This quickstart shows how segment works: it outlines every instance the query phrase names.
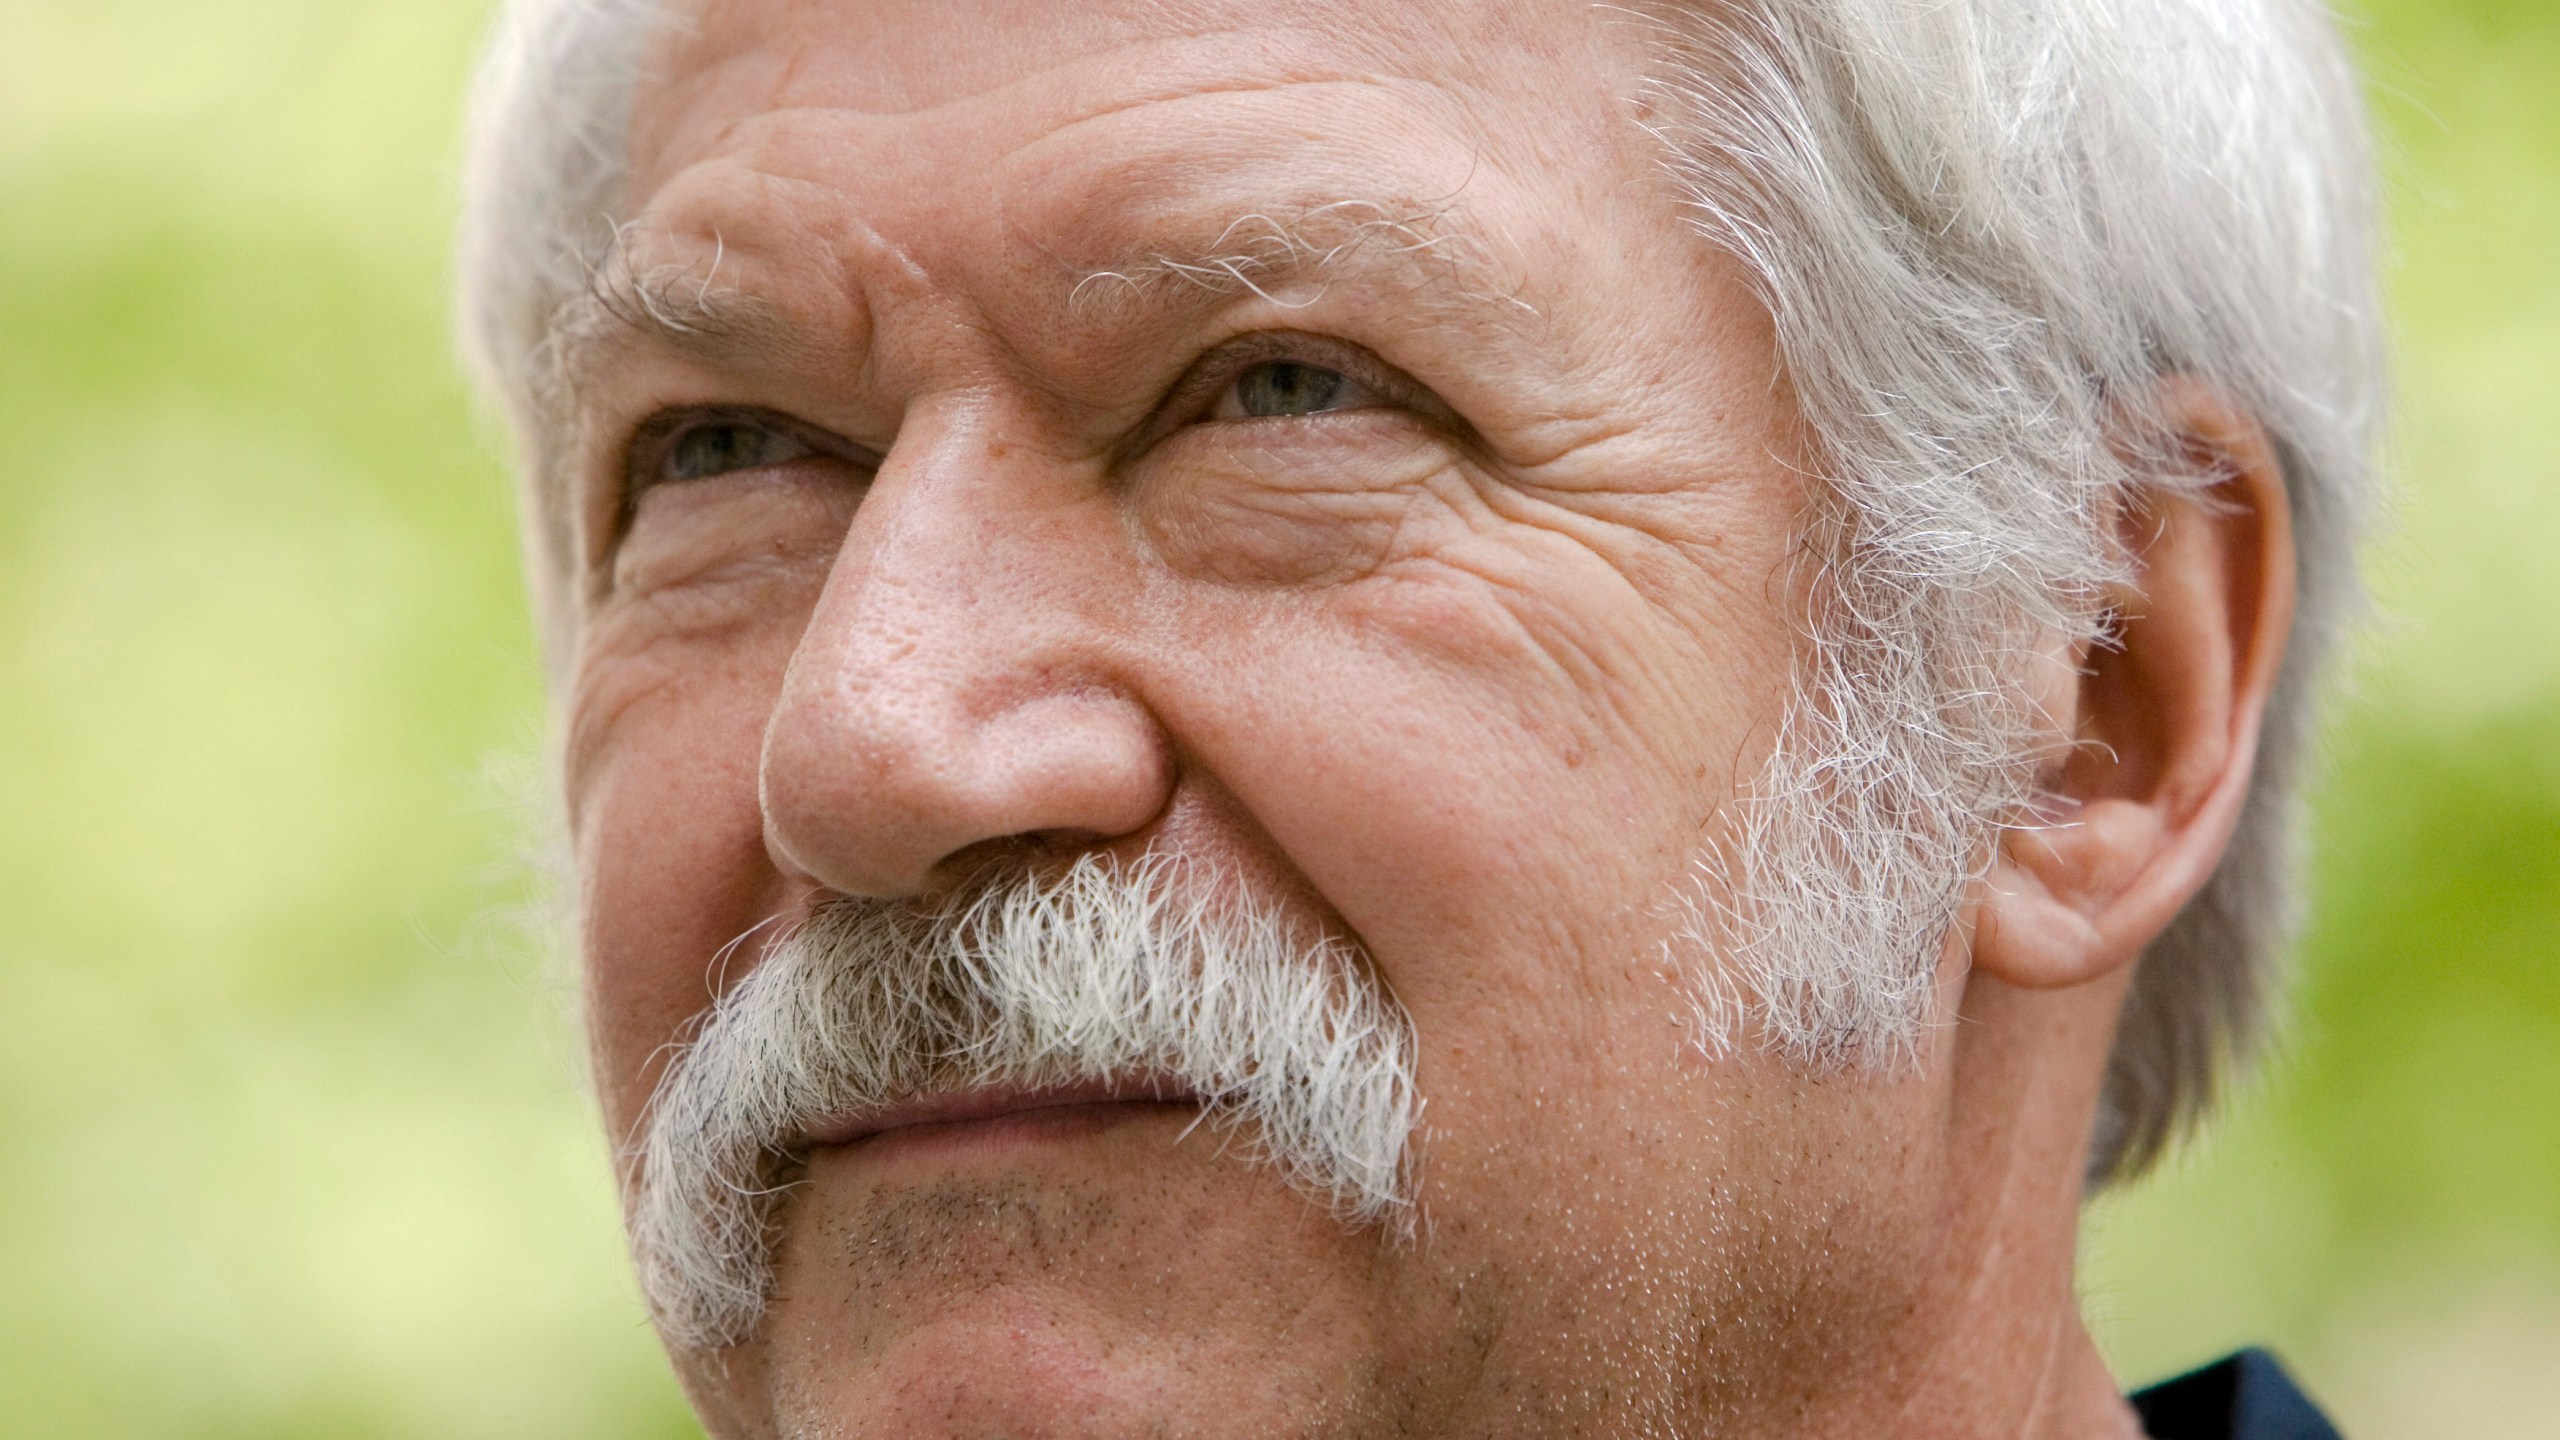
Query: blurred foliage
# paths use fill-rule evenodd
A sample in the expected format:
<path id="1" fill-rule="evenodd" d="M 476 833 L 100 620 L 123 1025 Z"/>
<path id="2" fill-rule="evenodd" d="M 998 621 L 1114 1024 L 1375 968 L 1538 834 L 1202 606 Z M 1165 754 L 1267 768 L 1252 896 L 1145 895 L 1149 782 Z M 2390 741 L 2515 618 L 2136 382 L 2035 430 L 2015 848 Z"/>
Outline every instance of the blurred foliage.
<path id="1" fill-rule="evenodd" d="M 449 362 L 443 300 L 457 100 L 483 10 L 470 0 L 36 0 L 15 6 L 0 63 L 0 429 L 12 442 L 0 500 L 0 1016 L 0 1429 L 53 1436 L 668 1436 L 693 1434 L 621 1269 L 603 1153 L 537 945 L 504 917 L 526 902 L 512 814 L 541 722 L 503 469 Z M 2366 1440 L 2560 1432 L 2560 638 L 2560 404 L 2560 13 L 2543 0 L 2371 0 L 2359 10 L 2392 172 L 2403 380 L 2401 528 L 2374 557 L 2384 607 L 2319 805 L 2318 900 L 2291 1039 L 2222 1125 L 2151 1182 L 2094 1210 L 2085 1288 L 2127 1378 L 2160 1373 L 2250 1338 L 2276 1341 Z"/>

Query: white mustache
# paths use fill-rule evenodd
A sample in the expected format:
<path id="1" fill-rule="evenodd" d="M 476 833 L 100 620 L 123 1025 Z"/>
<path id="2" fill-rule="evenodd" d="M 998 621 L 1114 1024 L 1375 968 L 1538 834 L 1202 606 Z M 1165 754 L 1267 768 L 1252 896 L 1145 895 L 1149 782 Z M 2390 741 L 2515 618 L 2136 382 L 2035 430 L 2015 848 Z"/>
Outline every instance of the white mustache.
<path id="1" fill-rule="evenodd" d="M 1251 903 L 1214 907 L 1166 861 L 1115 863 L 1088 856 L 1056 876 L 1015 875 L 928 911 L 897 902 L 839 901 L 820 910 L 718 1001 L 661 1080 L 626 1168 L 626 1226 L 643 1288 L 662 1333 L 679 1348 L 716 1348 L 750 1339 L 768 1307 L 783 1171 L 819 1120 L 939 1093 L 999 1086 L 1044 1088 L 1144 1078 L 1200 1100 L 1205 1120 L 1350 1224 L 1401 1222 L 1410 1215 L 1411 1139 L 1419 1118 L 1411 1020 L 1349 944 L 1316 938 Z"/>

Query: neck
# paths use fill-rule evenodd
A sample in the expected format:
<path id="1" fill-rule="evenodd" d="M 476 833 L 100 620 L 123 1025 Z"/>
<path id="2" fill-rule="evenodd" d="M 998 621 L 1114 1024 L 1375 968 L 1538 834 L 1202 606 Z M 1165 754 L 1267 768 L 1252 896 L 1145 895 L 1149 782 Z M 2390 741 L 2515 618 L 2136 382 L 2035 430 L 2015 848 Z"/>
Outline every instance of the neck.
<path id="1" fill-rule="evenodd" d="M 1858 1433 L 1969 1440 L 2136 1440 L 2143 1432 L 2080 1317 L 2075 1282 L 2075 1251 L 2085 1158 L 2107 1052 L 2124 992 L 2123 978 L 2067 990 L 2027 991 L 1976 973 L 1968 979 L 1954 1032 L 1954 1064 L 1946 1111 L 1947 1195 L 1932 1298 L 1905 1335 L 1885 1394 L 1871 1394 Z"/>

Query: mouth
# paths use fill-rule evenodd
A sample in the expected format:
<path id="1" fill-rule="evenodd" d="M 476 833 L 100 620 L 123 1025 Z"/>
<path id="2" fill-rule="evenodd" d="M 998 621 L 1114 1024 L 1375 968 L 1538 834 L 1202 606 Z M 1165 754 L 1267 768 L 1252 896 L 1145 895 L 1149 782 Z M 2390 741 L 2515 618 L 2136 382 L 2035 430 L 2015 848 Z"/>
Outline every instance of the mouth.
<path id="1" fill-rule="evenodd" d="M 858 1149 L 866 1151 L 939 1144 L 962 1144 L 1066 1138 L 1152 1115 L 1177 1114 L 1197 1120 L 1203 1107 L 1195 1093 L 1160 1081 L 1139 1077 L 1044 1087 L 994 1086 L 924 1095 L 888 1106 L 824 1116 L 805 1129 L 803 1143 L 811 1149 Z"/>

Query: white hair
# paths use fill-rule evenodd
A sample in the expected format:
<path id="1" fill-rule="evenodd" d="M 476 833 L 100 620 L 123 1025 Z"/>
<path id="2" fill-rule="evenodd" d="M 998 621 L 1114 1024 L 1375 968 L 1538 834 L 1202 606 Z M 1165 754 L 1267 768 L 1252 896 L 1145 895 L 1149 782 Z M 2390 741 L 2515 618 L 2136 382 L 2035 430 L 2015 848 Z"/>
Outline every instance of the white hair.
<path id="1" fill-rule="evenodd" d="M 1929 1017 L 1931 960 L 2000 827 L 2032 819 L 2036 724 L 2021 683 L 2026 654 L 2047 638 L 2106 643 L 2105 587 L 2125 577 L 2111 518 L 2148 488 L 2204 485 L 2144 423 L 2162 377 L 2194 376 L 2257 418 L 2275 440 L 2295 514 L 2298 614 L 2237 833 L 2215 875 L 2142 959 L 2110 1059 L 2090 1170 L 2093 1181 L 2136 1173 L 2209 1102 L 2220 1077 L 2262 1030 L 2293 908 L 2296 795 L 2321 671 L 2359 600 L 2353 558 L 2368 499 L 2383 385 L 2369 161 L 2356 82 L 2333 23 L 2314 0 L 1743 0 L 1731 9 L 1658 5 L 1649 113 L 1699 232 L 1743 263 L 1775 319 L 1782 362 L 1822 454 L 1814 656 L 1729 849 L 1710 859 L 1721 923 L 1758 1033 L 1805 1064 L 1871 1062 L 1906 1052 Z M 630 91 L 659 0 L 512 0 L 475 93 L 462 245 L 462 313 L 468 353 L 526 433 L 537 482 L 545 464 L 536 409 L 554 318 L 609 252 L 620 215 Z"/>
<path id="2" fill-rule="evenodd" d="M 821 909 L 724 995 L 668 1067 L 629 1163 L 629 1229 L 643 1289 L 670 1344 L 699 1348 L 733 1344 L 750 1336 L 769 1303 L 775 1202 L 807 1128 L 822 1119 L 940 1091 L 1140 1080 L 1199 1100 L 1204 1121 L 1350 1222 L 1407 1231 L 1416 1119 L 1413 1030 L 1405 1012 L 1347 944 L 1309 937 L 1249 900 L 1216 904 L 1212 888 L 1163 860 L 1121 867 L 1087 855 L 1054 878 L 1015 873 L 927 909 L 896 902 L 840 900 Z"/>
<path id="3" fill-rule="evenodd" d="M 1775 0 L 1728 14 L 1672 9 L 1660 19 L 1656 121 L 1699 230 L 1742 260 L 1774 318 L 1788 378 L 1819 439 L 1826 500 L 1812 549 L 1821 564 L 1814 662 L 1750 804 L 1722 889 L 1765 1034 L 1807 1061 L 1899 1049 L 1927 1017 L 1935 949 L 1999 826 L 2032 822 L 2037 727 L 2022 674 L 2044 637 L 2107 644 L 2106 587 L 2127 577 L 2111 519 L 2147 489 L 2206 486 L 2149 409 L 2169 375 L 2208 383 L 2265 426 L 2280 457 L 2292 505 L 2299 593 L 2292 641 L 2267 714 L 2245 810 L 2216 873 L 2142 958 L 2111 1054 L 2090 1168 L 2093 1181 L 2138 1172 L 2210 1099 L 2220 1074 L 2263 1030 L 2277 953 L 2292 923 L 2296 795 L 2320 672 L 2360 598 L 2354 554 L 2371 489 L 2382 370 L 2369 161 L 2355 76 L 2328 15 L 2310 0 Z"/>

